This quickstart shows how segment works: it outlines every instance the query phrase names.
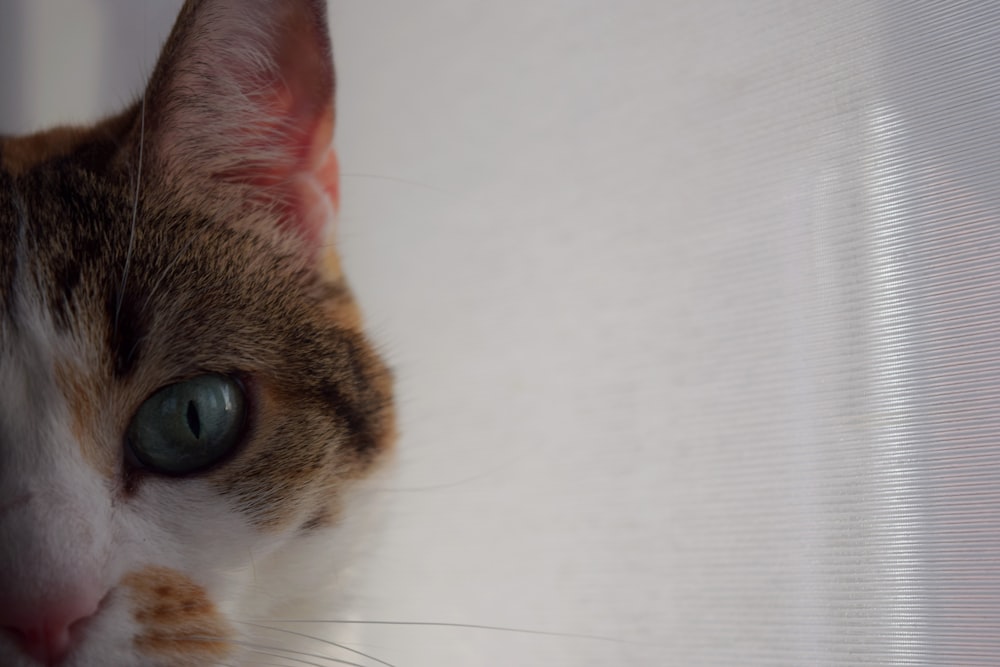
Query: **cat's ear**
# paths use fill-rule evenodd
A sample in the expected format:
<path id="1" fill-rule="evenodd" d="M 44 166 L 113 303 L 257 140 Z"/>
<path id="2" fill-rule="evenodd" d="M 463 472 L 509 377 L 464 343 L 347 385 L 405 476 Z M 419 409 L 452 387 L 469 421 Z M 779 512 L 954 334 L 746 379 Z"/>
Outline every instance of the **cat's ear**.
<path id="1" fill-rule="evenodd" d="M 146 140 L 160 177 L 180 191 L 203 191 L 221 187 L 226 201 L 242 200 L 244 206 L 262 206 L 275 213 L 278 225 L 293 230 L 312 242 L 318 240 L 338 201 L 338 170 L 332 143 L 334 119 L 334 74 L 324 0 L 187 0 L 165 46 L 144 97 Z"/>

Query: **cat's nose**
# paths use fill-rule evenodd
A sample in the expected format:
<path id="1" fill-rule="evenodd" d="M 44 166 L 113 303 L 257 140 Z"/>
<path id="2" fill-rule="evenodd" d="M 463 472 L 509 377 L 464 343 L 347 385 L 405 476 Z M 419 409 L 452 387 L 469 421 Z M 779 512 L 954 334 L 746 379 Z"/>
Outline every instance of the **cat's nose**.
<path id="1" fill-rule="evenodd" d="M 0 609 L 0 623 L 16 641 L 24 653 L 47 667 L 59 665 L 68 653 L 73 643 L 73 628 L 96 613 L 100 602 L 99 596 L 79 594 L 50 603 L 31 605 L 17 605 L 21 608 L 10 608 Z"/>

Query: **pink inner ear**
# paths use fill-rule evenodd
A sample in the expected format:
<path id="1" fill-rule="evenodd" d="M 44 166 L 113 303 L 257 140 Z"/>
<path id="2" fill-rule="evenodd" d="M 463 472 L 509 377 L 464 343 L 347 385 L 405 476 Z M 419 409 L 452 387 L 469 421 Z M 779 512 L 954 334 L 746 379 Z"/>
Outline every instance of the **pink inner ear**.
<path id="1" fill-rule="evenodd" d="M 291 129 L 282 136 L 293 145 L 283 147 L 292 153 L 291 173 L 278 174 L 279 182 L 294 183 L 290 215 L 283 223 L 297 231 L 312 243 L 320 242 L 323 231 L 339 207 L 339 170 L 336 155 L 332 146 L 334 125 L 332 65 L 326 41 L 325 26 L 316 24 L 309 13 L 292 12 L 292 17 L 277 34 L 274 55 L 281 77 L 275 102 L 274 118 Z"/>
<path id="2" fill-rule="evenodd" d="M 273 157 L 260 163 L 249 162 L 228 177 L 252 182 L 278 194 L 278 200 L 284 202 L 281 226 L 295 231 L 312 244 L 321 242 L 324 229 L 329 225 L 339 206 L 339 165 L 332 145 L 334 120 L 332 96 L 317 101 L 315 82 L 308 80 L 315 63 L 316 53 L 296 53 L 292 48 L 293 54 L 283 50 L 280 60 L 282 79 L 273 89 L 273 97 L 262 105 L 261 124 L 249 131 L 258 135 L 247 139 L 251 144 L 263 138 L 277 144 L 257 146 L 260 155 Z"/>
<path id="3" fill-rule="evenodd" d="M 176 167 L 175 176 L 199 187 L 212 181 L 254 186 L 248 203 L 278 212 L 276 223 L 314 244 L 320 240 L 339 204 L 338 165 L 332 146 L 334 122 L 334 80 L 323 0 L 206 0 L 188 5 L 165 53 L 171 56 L 161 63 L 150 87 L 154 109 L 169 109 L 157 141 L 159 151 Z"/>
<path id="4" fill-rule="evenodd" d="M 257 127 L 247 128 L 247 136 L 243 139 L 245 151 L 248 144 L 261 143 L 248 151 L 272 158 L 261 162 L 250 160 L 217 175 L 223 180 L 251 183 L 260 188 L 262 203 L 280 202 L 281 227 L 295 231 L 312 243 L 320 242 L 323 232 L 339 208 L 339 164 L 332 144 L 333 124 L 332 100 L 317 118 L 308 119 L 296 118 L 286 104 L 291 100 L 285 95 L 277 95 L 275 107 L 286 107 L 267 115 Z M 261 138 L 275 141 L 276 145 L 266 145 Z"/>

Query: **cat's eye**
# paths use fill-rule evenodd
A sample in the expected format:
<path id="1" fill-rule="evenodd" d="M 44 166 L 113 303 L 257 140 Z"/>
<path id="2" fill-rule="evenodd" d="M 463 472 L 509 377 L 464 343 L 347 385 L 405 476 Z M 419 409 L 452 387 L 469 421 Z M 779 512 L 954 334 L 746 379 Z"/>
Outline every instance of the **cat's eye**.
<path id="1" fill-rule="evenodd" d="M 147 399 L 140 407 L 133 418 L 127 433 L 128 446 L 141 465 L 155 472 L 173 475 L 181 475 L 205 468 L 220 460 L 236 446 L 242 435 L 246 412 L 246 402 L 241 385 L 233 379 L 220 374 L 205 374 L 192 379 L 163 387 Z"/>

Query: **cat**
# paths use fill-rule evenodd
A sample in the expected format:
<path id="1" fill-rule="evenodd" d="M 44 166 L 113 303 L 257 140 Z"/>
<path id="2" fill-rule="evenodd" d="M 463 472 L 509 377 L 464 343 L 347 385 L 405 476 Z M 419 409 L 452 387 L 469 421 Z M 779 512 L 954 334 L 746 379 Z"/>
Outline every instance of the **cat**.
<path id="1" fill-rule="evenodd" d="M 351 554 L 365 485 L 389 457 L 396 439 L 391 374 L 368 340 L 333 245 L 332 223 L 338 204 L 338 163 L 332 148 L 334 73 L 324 0 L 187 0 L 139 101 L 91 128 L 65 127 L 21 137 L 0 136 L 0 664 L 4 667 L 166 667 L 329 662 L 294 652 L 291 633 L 263 628 L 268 620 L 337 609 L 337 599 L 324 591 Z M 364 661 L 345 647 L 336 662 Z"/>

